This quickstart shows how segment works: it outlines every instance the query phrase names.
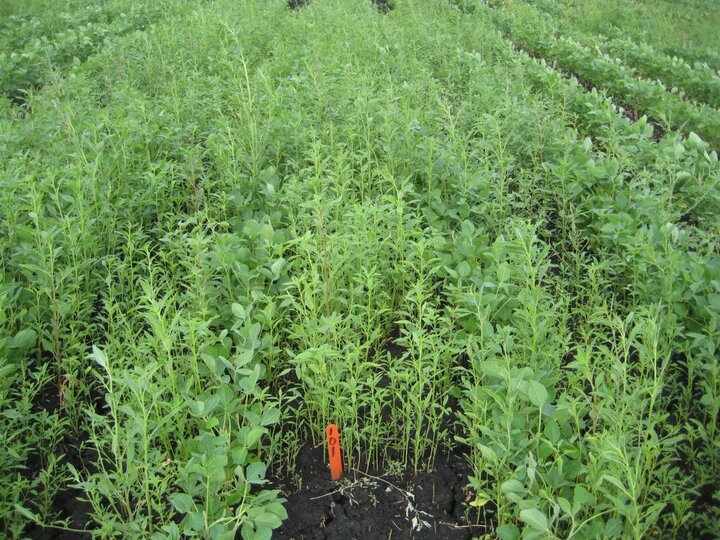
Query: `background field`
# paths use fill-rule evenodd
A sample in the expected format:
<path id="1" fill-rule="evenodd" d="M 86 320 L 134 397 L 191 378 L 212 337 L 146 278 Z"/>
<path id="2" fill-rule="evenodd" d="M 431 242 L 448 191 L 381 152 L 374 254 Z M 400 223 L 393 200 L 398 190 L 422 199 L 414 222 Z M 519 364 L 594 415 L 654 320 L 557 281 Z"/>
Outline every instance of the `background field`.
<path id="1" fill-rule="evenodd" d="M 576 0 L 312 0 L 290 8 L 286 0 L 76 0 L 64 2 L 0 0 L 0 441 L 0 537 L 37 538 L 285 538 L 716 538 L 720 536 L 720 258 L 717 239 L 720 232 L 720 14 L 712 1 Z M 329 482 L 323 459 L 325 425 L 339 425 L 346 475 L 341 484 Z"/>

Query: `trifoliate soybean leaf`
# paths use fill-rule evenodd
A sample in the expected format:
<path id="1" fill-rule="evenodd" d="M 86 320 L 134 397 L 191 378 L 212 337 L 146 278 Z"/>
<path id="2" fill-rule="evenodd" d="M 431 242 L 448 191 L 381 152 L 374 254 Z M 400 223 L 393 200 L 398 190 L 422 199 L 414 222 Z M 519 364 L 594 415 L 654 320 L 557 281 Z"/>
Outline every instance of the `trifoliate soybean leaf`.
<path id="1" fill-rule="evenodd" d="M 254 462 L 249 465 L 246 470 L 246 477 L 247 481 L 251 484 L 264 484 L 266 481 L 264 477 L 267 469 L 266 465 L 261 462 Z"/>
<path id="2" fill-rule="evenodd" d="M 696 149 L 704 150 L 708 148 L 709 144 L 701 139 L 697 134 L 691 131 L 687 139 L 687 143 L 690 148 L 698 148 Z"/>
<path id="3" fill-rule="evenodd" d="M 207 460 L 206 465 L 207 475 L 211 481 L 217 482 L 219 484 L 223 483 L 226 478 L 225 466 L 226 467 L 228 463 L 227 455 L 218 455 L 212 456 Z"/>
<path id="4" fill-rule="evenodd" d="M 517 526 L 513 524 L 505 524 L 497 529 L 496 532 L 498 536 L 501 540 L 518 540 L 520 537 L 520 532 Z"/>
<path id="5" fill-rule="evenodd" d="M 545 387 L 540 383 L 536 381 L 528 381 L 528 385 L 527 390 L 530 400 L 536 407 L 541 408 L 548 398 L 548 393 Z"/>
<path id="6" fill-rule="evenodd" d="M 246 349 L 236 355 L 233 360 L 233 366 L 235 370 L 240 370 L 251 363 L 253 359 L 254 355 L 254 351 L 251 349 Z"/>
<path id="7" fill-rule="evenodd" d="M 185 514 L 190 513 L 194 508 L 194 502 L 191 496 L 187 494 L 183 493 L 174 493 L 169 496 L 170 501 L 178 512 Z"/>
<path id="8" fill-rule="evenodd" d="M 621 520 L 617 518 L 610 518 L 607 522 L 605 526 L 605 533 L 606 537 L 611 538 L 617 538 L 621 537 L 623 529 L 623 524 Z"/>
<path id="9" fill-rule="evenodd" d="M 524 495 L 517 493 L 508 493 L 507 495 L 506 493 L 506 498 L 512 503 L 516 505 L 521 505 L 524 501 Z"/>
<path id="10" fill-rule="evenodd" d="M 505 482 L 501 485 L 501 490 L 504 494 L 520 492 L 524 490 L 523 484 L 519 481 L 515 479 L 512 479 Z"/>
<path id="11" fill-rule="evenodd" d="M 272 536 L 272 529 L 269 527 L 257 525 L 253 534 L 250 538 L 253 540 L 271 540 Z"/>
<path id="12" fill-rule="evenodd" d="M 281 414 L 279 409 L 275 408 L 270 408 L 263 411 L 260 423 L 263 426 L 267 426 L 276 423 L 280 418 Z"/>
<path id="13" fill-rule="evenodd" d="M 562 497 L 558 497 L 557 502 L 560 507 L 565 514 L 569 515 L 573 515 L 573 514 L 570 502 L 566 499 Z"/>
<path id="14" fill-rule="evenodd" d="M 506 372 L 505 368 L 501 366 L 498 362 L 493 360 L 485 361 L 480 363 L 480 369 L 485 375 L 497 377 L 503 377 Z"/>
<path id="15" fill-rule="evenodd" d="M 274 514 L 282 520 L 287 519 L 288 515 L 286 510 L 282 503 L 285 502 L 285 499 L 275 499 L 275 502 L 271 502 L 267 504 L 263 507 L 266 511 Z M 277 498 L 277 492 L 272 496 Z M 278 501 L 283 501 L 279 503 Z"/>
<path id="16" fill-rule="evenodd" d="M 256 527 L 274 529 L 278 527 L 282 524 L 282 520 L 278 516 L 273 513 L 266 512 L 254 518 L 255 523 Z"/>
<path id="17" fill-rule="evenodd" d="M 35 345 L 37 339 L 37 335 L 35 331 L 31 329 L 24 329 L 19 332 L 10 340 L 9 345 L 11 348 L 20 350 L 21 351 L 27 351 Z"/>
<path id="18" fill-rule="evenodd" d="M 261 437 L 268 431 L 263 428 L 252 428 L 247 434 L 246 438 L 245 443 L 248 448 L 254 448 L 256 444 L 260 441 Z"/>
<path id="19" fill-rule="evenodd" d="M 200 531 L 204 529 L 205 522 L 205 518 L 202 512 L 198 511 L 194 511 L 187 514 L 185 523 L 188 528 L 193 531 Z"/>
<path id="20" fill-rule="evenodd" d="M 545 424 L 544 433 L 550 442 L 555 443 L 559 441 L 561 437 L 561 433 L 560 428 L 557 422 L 553 419 L 546 419 Z"/>
<path id="21" fill-rule="evenodd" d="M 157 532 L 150 538 L 153 540 L 173 540 L 181 538 L 180 530 L 178 524 L 174 523 L 170 523 L 162 526 L 163 533 Z"/>
<path id="22" fill-rule="evenodd" d="M 470 276 L 471 272 L 471 268 L 470 264 L 466 261 L 462 261 L 458 266 L 457 268 L 457 272 L 458 276 L 462 278 L 466 278 Z"/>
<path id="23" fill-rule="evenodd" d="M 509 280 L 512 275 L 512 270 L 510 266 L 504 263 L 502 263 L 497 266 L 496 274 L 499 282 L 503 283 Z"/>
<path id="24" fill-rule="evenodd" d="M 468 220 L 464 220 L 461 224 L 461 229 L 463 233 L 469 236 L 473 235 L 476 229 L 475 225 L 470 221 Z"/>
<path id="25" fill-rule="evenodd" d="M 551 403 L 547 402 L 545 402 L 542 406 L 542 415 L 546 417 L 551 417 L 555 415 L 555 408 Z"/>
<path id="26" fill-rule="evenodd" d="M 549 530 L 547 517 L 539 510 L 535 509 L 526 509 L 521 511 L 519 516 L 521 521 L 528 524 L 528 525 L 536 530 L 545 531 Z"/>
<path id="27" fill-rule="evenodd" d="M 231 306 L 232 312 L 235 317 L 241 321 L 245 319 L 245 311 L 242 305 L 241 305 L 237 303 L 233 303 Z"/>
<path id="28" fill-rule="evenodd" d="M 217 524 L 211 527 L 209 536 L 211 540 L 234 540 L 236 536 L 234 529 L 223 524 Z"/>
<path id="29" fill-rule="evenodd" d="M 241 529 L 241 535 L 243 540 L 253 540 L 255 537 L 255 529 L 251 522 L 246 521 Z"/>

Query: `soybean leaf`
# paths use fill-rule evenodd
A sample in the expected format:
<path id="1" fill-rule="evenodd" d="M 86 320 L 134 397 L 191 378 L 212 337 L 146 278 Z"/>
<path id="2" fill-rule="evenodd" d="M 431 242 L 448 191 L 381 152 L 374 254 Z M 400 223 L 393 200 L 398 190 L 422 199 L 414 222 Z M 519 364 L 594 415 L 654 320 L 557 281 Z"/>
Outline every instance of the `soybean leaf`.
<path id="1" fill-rule="evenodd" d="M 247 481 L 251 484 L 262 484 L 266 483 L 265 474 L 267 469 L 266 465 L 261 462 L 255 462 L 250 464 L 247 468 L 246 473 L 246 477 Z"/>
<path id="2" fill-rule="evenodd" d="M 526 523 L 531 527 L 538 530 L 545 531 L 549 531 L 548 521 L 547 517 L 539 510 L 535 509 L 525 509 L 520 512 L 520 520 Z"/>
<path id="3" fill-rule="evenodd" d="M 531 402 L 538 408 L 542 407 L 548 398 L 548 393 L 545 387 L 540 383 L 536 381 L 528 381 L 527 391 Z"/>
<path id="4" fill-rule="evenodd" d="M 191 512 L 194 508 L 194 502 L 191 496 L 187 494 L 183 493 L 174 493 L 169 496 L 170 501 L 178 512 L 186 514 Z"/>

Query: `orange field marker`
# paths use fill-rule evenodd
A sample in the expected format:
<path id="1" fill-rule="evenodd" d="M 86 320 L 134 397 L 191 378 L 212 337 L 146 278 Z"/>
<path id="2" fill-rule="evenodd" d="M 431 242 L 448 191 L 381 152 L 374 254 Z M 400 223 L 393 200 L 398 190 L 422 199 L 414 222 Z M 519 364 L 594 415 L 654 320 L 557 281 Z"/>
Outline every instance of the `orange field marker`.
<path id="1" fill-rule="evenodd" d="M 328 448 L 328 452 L 331 474 L 331 479 L 335 481 L 339 480 L 342 470 L 341 454 L 338 430 L 337 426 L 334 424 L 329 424 L 326 428 L 326 435 Z"/>

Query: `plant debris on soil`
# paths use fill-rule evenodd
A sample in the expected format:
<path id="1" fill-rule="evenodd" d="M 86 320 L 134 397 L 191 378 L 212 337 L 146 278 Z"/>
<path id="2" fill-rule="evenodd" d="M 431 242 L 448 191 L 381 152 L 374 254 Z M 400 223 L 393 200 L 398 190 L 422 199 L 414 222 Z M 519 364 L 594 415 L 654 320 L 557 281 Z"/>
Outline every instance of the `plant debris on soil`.
<path id="1" fill-rule="evenodd" d="M 285 493 L 288 518 L 281 528 L 275 531 L 273 538 L 303 540 L 407 538 L 430 539 L 467 539 L 484 530 L 484 525 L 468 525 L 465 487 L 469 469 L 462 456 L 455 454 L 438 457 L 433 471 L 416 475 L 409 471 L 404 474 L 368 473 L 353 469 L 344 473 L 340 481 L 335 482 L 330 479 L 329 469 L 323 459 L 323 446 L 315 448 L 304 446 L 298 455 L 294 479 L 279 480 L 275 485 Z"/>

